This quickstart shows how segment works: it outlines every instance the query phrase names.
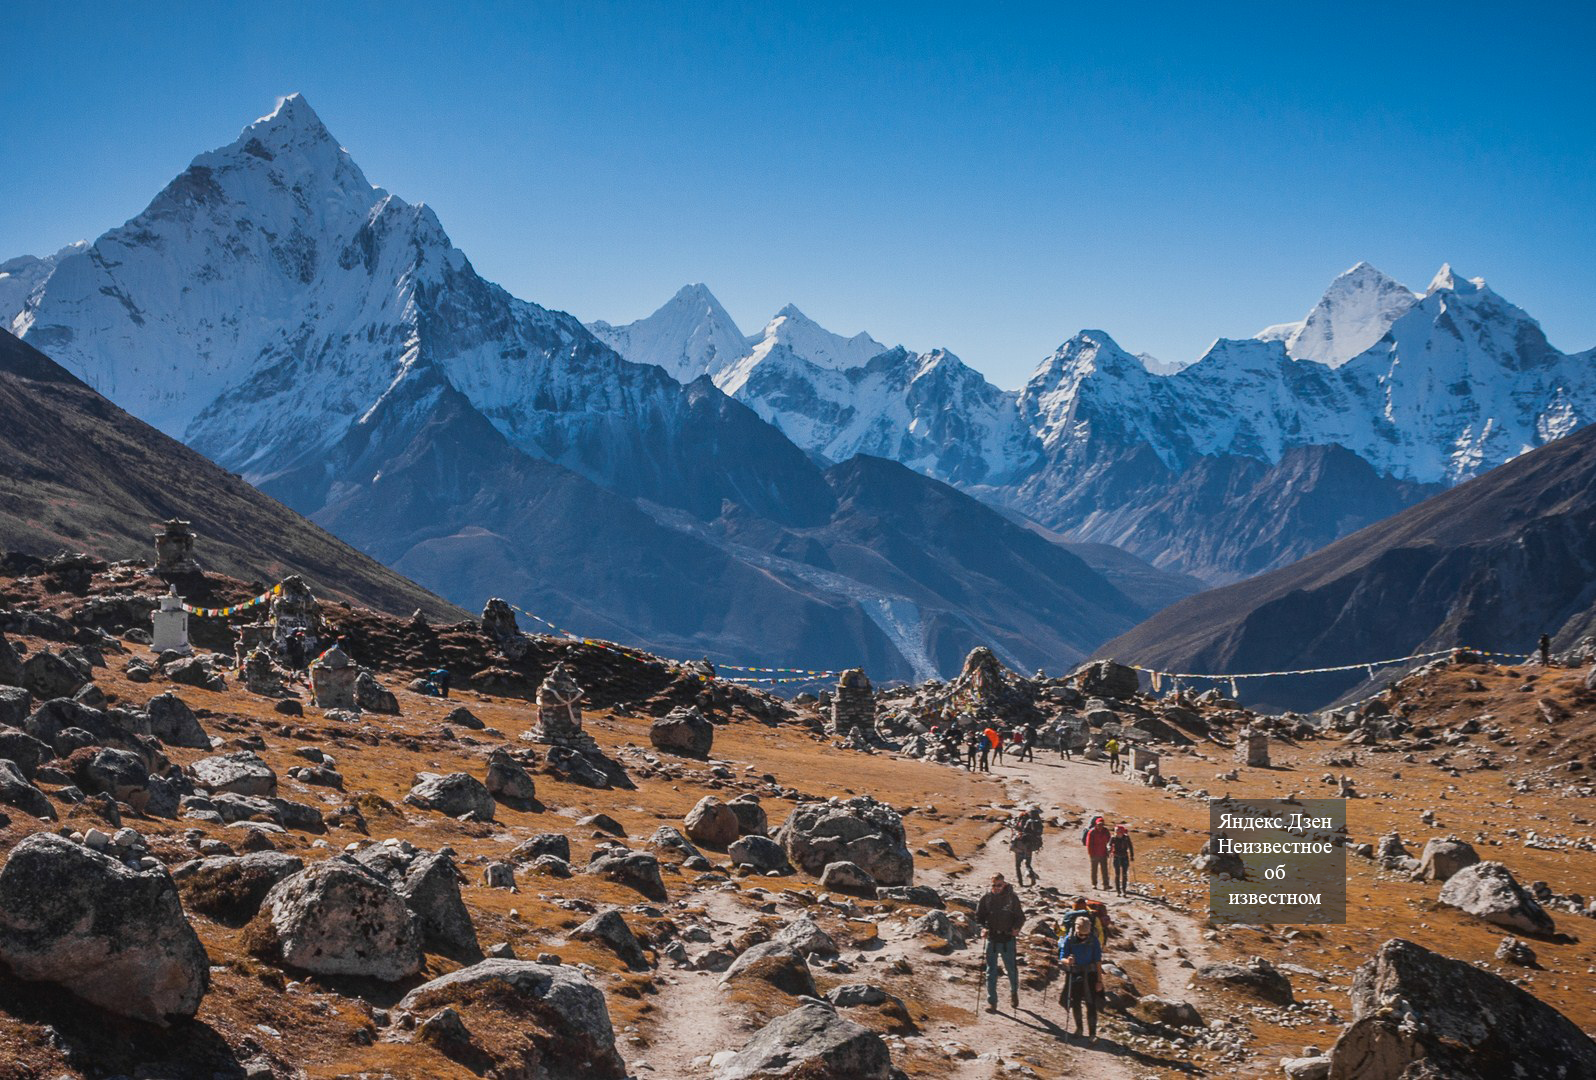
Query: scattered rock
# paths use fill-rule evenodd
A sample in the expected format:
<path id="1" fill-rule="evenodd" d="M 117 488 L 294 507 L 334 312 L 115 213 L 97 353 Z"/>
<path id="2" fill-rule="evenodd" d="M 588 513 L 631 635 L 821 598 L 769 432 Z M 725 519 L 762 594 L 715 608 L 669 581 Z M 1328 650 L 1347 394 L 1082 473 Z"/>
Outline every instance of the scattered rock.
<path id="1" fill-rule="evenodd" d="M 1479 863 L 1480 859 L 1474 848 L 1469 844 L 1455 837 L 1431 838 L 1426 844 L 1419 861 L 1419 868 L 1414 877 L 1419 880 L 1445 882 L 1462 869 Z"/>
<path id="2" fill-rule="evenodd" d="M 1206 982 L 1216 983 L 1239 990 L 1277 1005 L 1289 1005 L 1293 1003 L 1292 989 L 1288 977 L 1263 958 L 1255 957 L 1245 965 L 1230 963 L 1217 963 L 1205 965 L 1197 969 L 1195 977 Z"/>
<path id="3" fill-rule="evenodd" d="M 173 693 L 167 692 L 151 698 L 146 706 L 150 731 L 152 735 L 167 745 L 208 750 L 211 745 L 209 737 L 188 705 Z"/>
<path id="4" fill-rule="evenodd" d="M 201 759 L 188 766 L 188 772 L 196 786 L 213 793 L 230 793 L 245 796 L 269 797 L 276 794 L 277 776 L 270 766 L 253 751 L 245 750 Z"/>
<path id="5" fill-rule="evenodd" d="M 773 941 L 755 945 L 744 951 L 726 970 L 721 980 L 722 985 L 740 981 L 756 981 L 768 984 L 792 996 L 819 997 L 808 964 L 802 955 L 789 944 Z"/>
<path id="6" fill-rule="evenodd" d="M 523 804 L 533 802 L 536 796 L 535 782 L 525 768 L 506 751 L 500 748 L 494 750 L 490 756 L 485 786 L 491 794 L 513 804 Z"/>
<path id="7" fill-rule="evenodd" d="M 401 898 L 380 875 L 352 859 L 337 857 L 320 862 L 288 877 L 272 888 L 265 898 L 261 917 L 271 929 L 265 949 L 289 966 L 317 974 L 366 976 L 386 981 L 405 979 L 420 970 L 422 960 L 420 924 Z"/>
<path id="8" fill-rule="evenodd" d="M 728 846 L 728 855 L 733 864 L 751 867 L 759 873 L 775 872 L 790 873 L 792 869 L 785 852 L 779 844 L 763 835 L 745 835 Z"/>
<path id="9" fill-rule="evenodd" d="M 41 649 L 31 655 L 23 662 L 21 685 L 37 699 L 43 701 L 59 698 L 70 698 L 89 680 L 89 676 L 54 653 Z"/>
<path id="10" fill-rule="evenodd" d="M 697 803 L 684 819 L 687 835 L 695 841 L 715 848 L 725 848 L 739 838 L 740 824 L 736 812 L 715 796 L 706 796 Z"/>
<path id="11" fill-rule="evenodd" d="M 1079 691 L 1087 696 L 1123 700 L 1135 697 L 1139 689 L 1139 676 L 1134 669 L 1110 660 L 1103 660 L 1091 664 L 1079 670 L 1075 675 Z"/>
<path id="12" fill-rule="evenodd" d="M 297 857 L 273 851 L 260 851 L 239 857 L 218 856 L 187 862 L 173 869 L 172 875 L 179 888 L 188 909 L 230 926 L 243 926 L 257 915 L 265 897 L 276 884 L 303 869 L 303 861 Z"/>
<path id="13" fill-rule="evenodd" d="M 569 863 L 571 855 L 569 840 L 566 835 L 559 833 L 543 833 L 532 837 L 520 844 L 510 852 L 509 859 L 514 862 L 531 861 L 546 855 L 553 855 Z"/>
<path id="14" fill-rule="evenodd" d="M 403 1011 L 416 1012 L 488 999 L 511 1012 L 512 1016 L 529 1018 L 535 1026 L 523 1033 L 537 1048 L 541 1062 L 581 1063 L 582 1075 L 597 1080 L 621 1080 L 628 1071 L 615 1046 L 614 1032 L 602 992 L 570 966 L 493 958 L 439 977 L 409 992 L 398 1006 Z M 540 1075 L 541 1069 L 535 1066 L 530 1075 Z"/>
<path id="15" fill-rule="evenodd" d="M 354 685 L 356 706 L 361 710 L 378 714 L 391 715 L 398 715 L 400 711 L 396 695 L 385 688 L 368 671 L 360 671 L 356 678 Z"/>
<path id="16" fill-rule="evenodd" d="M 844 800 L 836 799 L 798 804 L 776 835 L 793 864 L 810 875 L 820 875 L 831 862 L 853 862 L 883 885 L 909 885 L 913 877 L 913 856 L 906 844 L 901 817 L 895 809 L 867 795 Z"/>
<path id="17" fill-rule="evenodd" d="M 711 750 L 714 737 L 714 725 L 694 706 L 676 707 L 664 717 L 652 722 L 649 733 L 651 742 L 656 749 L 698 758 L 706 758 Z"/>
<path id="18" fill-rule="evenodd" d="M 767 815 L 758 796 L 750 793 L 738 796 L 727 804 L 738 817 L 740 835 L 766 837 L 769 831 Z"/>
<path id="19" fill-rule="evenodd" d="M 583 872 L 589 875 L 602 877 L 634 889 L 650 900 L 662 903 L 668 899 L 657 858 L 653 854 L 625 852 L 602 855 L 590 862 Z"/>
<path id="20" fill-rule="evenodd" d="M 647 970 L 649 965 L 643 949 L 617 909 L 611 908 L 595 915 L 572 931 L 571 936 L 575 940 L 597 941 L 607 946 L 632 970 Z"/>
<path id="21" fill-rule="evenodd" d="M 492 795 L 482 783 L 463 771 L 447 774 L 423 772 L 417 774 L 414 785 L 403 801 L 411 805 L 435 811 L 456 818 L 469 816 L 473 820 L 488 822 L 494 819 L 495 803 Z"/>
<path id="22" fill-rule="evenodd" d="M 756 1033 L 736 1054 L 719 1064 L 718 1080 L 765 1080 L 769 1078 L 788 1078 L 808 1080 L 889 1080 L 893 1073 L 889 1050 L 880 1036 L 868 1028 L 841 1018 L 832 1007 L 808 1003 L 774 1020 Z"/>
<path id="23" fill-rule="evenodd" d="M 1532 934 L 1550 935 L 1555 929 L 1554 920 L 1534 898 L 1520 886 L 1506 866 L 1500 862 L 1488 861 L 1465 866 L 1450 877 L 1442 887 L 1439 898 L 1441 902 L 1492 923 Z"/>
<path id="24" fill-rule="evenodd" d="M 878 884 L 874 877 L 856 864 L 848 861 L 840 861 L 827 864 L 821 874 L 820 883 L 825 889 L 864 895 L 873 896 Z"/>
<path id="25" fill-rule="evenodd" d="M 1385 941 L 1372 960 L 1357 969 L 1350 992 L 1354 1020 L 1331 1048 L 1330 1080 L 1407 1080 L 1414 1077 L 1443 1077 L 1447 1080 L 1498 1080 L 1505 1077 L 1557 1077 L 1596 1076 L 1596 1043 L 1559 1012 L 1502 978 L 1466 962 L 1448 958 L 1401 939 Z"/>
<path id="26" fill-rule="evenodd" d="M 1537 965 L 1537 956 L 1533 949 L 1519 939 L 1510 935 L 1503 938 L 1495 953 L 1497 959 L 1520 966 L 1533 967 Z"/>
<path id="27" fill-rule="evenodd" d="M 45 794 L 28 782 L 17 765 L 12 761 L 0 759 L 0 803 L 14 807 L 36 818 L 55 821 L 57 815 L 53 805 Z"/>
<path id="28" fill-rule="evenodd" d="M 0 960 L 22 979 L 57 983 L 85 1001 L 116 1014 L 162 1025 L 194 1016 L 209 985 L 209 958 L 184 914 L 172 879 L 161 869 L 138 871 L 59 836 L 36 833 L 17 843 L 0 873 Z"/>

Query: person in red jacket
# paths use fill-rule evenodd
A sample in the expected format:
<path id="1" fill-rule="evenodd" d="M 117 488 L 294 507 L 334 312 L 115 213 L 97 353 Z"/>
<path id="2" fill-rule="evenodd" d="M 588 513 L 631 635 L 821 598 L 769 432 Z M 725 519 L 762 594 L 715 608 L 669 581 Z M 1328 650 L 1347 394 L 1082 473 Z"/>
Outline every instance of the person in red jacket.
<path id="1" fill-rule="evenodd" d="M 1103 817 L 1097 815 L 1083 835 L 1082 841 L 1087 850 L 1091 866 L 1092 886 L 1105 889 L 1111 887 L 1109 860 L 1112 835 L 1106 825 Z M 1101 872 L 1101 883 L 1099 886 L 1099 872 Z"/>

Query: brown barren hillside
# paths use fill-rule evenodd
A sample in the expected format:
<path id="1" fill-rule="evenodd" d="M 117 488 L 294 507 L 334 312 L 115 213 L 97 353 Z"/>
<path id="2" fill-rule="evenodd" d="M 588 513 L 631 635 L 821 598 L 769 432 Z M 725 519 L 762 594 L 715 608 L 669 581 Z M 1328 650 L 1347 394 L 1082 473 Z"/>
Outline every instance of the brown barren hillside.
<path id="1" fill-rule="evenodd" d="M 307 577 L 322 593 L 397 613 L 421 609 L 434 618 L 459 618 L 459 609 L 352 548 L 212 462 L 126 413 L 29 345 L 0 330 L 0 549 L 47 556 L 59 551 L 83 552 L 108 560 L 150 557 L 154 524 L 173 517 L 190 520 L 204 539 L 202 568 L 243 579 L 274 582 L 294 572 Z"/>

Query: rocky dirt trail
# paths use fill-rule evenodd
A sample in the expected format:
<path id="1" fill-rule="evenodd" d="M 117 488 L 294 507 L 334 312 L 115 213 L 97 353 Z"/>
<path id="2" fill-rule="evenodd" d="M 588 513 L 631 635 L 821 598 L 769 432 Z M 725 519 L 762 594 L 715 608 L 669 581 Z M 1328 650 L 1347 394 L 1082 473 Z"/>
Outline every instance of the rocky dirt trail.
<path id="1" fill-rule="evenodd" d="M 983 1001 L 967 1023 L 939 1025 L 927 1034 L 967 1045 L 977 1056 L 962 1062 L 954 1076 L 973 1080 L 1008 1074 L 1007 1065 L 1027 1065 L 1040 1075 L 1078 1077 L 1088 1080 L 1126 1080 L 1176 1063 L 1147 1057 L 1106 1036 L 1106 1011 L 1099 1014 L 1099 1040 L 1091 1047 L 1065 1042 L 1064 1034 L 1074 1026 L 1056 1000 L 1057 981 L 1039 991 L 1022 986 L 1018 1015 L 1008 1007 L 1003 979 L 999 979 L 1000 1014 L 986 1014 Z M 1033 859 L 1043 886 L 1054 886 L 1061 895 L 1052 897 L 1029 885 L 1020 891 L 1029 918 L 1053 913 L 1062 899 L 1084 894 L 1107 903 L 1120 941 L 1134 933 L 1141 953 L 1153 960 L 1156 984 L 1139 986 L 1141 993 L 1183 999 L 1189 972 L 1180 965 L 1183 956 L 1199 964 L 1206 949 L 1198 920 L 1142 890 L 1136 898 L 1120 899 L 1110 890 L 1090 890 L 1090 865 L 1079 840 L 1079 824 L 1062 829 L 1049 826 L 1043 849 Z M 1036 761 L 993 766 L 993 775 L 1003 778 L 1011 803 L 1038 802 L 1046 818 L 1060 817 L 1072 822 L 1103 812 L 1113 822 L 1117 791 L 1123 780 L 1110 774 L 1106 762 L 1063 761 L 1044 751 Z M 1013 859 L 1002 828 L 994 822 L 991 836 L 982 847 L 968 855 L 972 870 L 944 883 L 961 885 L 964 890 L 984 887 L 995 871 L 1013 879 Z M 954 1008 L 975 1009 L 977 994 L 970 980 L 980 962 L 980 942 L 972 942 L 958 957 L 963 980 L 944 984 L 943 1003 Z M 1116 959 L 1112 940 L 1106 958 Z"/>

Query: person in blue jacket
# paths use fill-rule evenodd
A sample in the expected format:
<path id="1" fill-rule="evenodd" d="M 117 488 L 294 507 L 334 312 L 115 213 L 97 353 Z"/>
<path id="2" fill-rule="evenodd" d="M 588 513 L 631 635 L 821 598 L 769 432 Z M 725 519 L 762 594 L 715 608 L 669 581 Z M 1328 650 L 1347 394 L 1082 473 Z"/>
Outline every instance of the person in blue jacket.
<path id="1" fill-rule="evenodd" d="M 1073 1016 L 1075 1036 L 1082 1035 L 1082 1012 L 1084 1003 L 1087 1022 L 1088 1045 L 1096 1039 L 1097 1012 L 1096 989 L 1102 961 L 1102 947 L 1092 931 L 1092 920 L 1082 915 L 1073 921 L 1071 933 L 1059 940 L 1059 961 L 1063 969 L 1064 987 L 1060 997 L 1060 1004 L 1066 1004 Z"/>

